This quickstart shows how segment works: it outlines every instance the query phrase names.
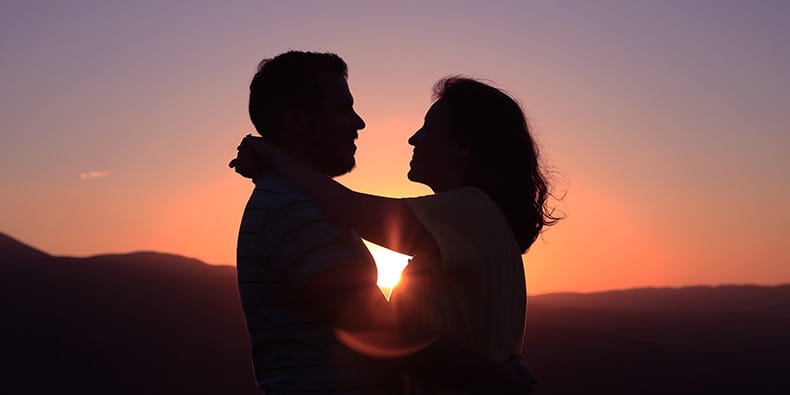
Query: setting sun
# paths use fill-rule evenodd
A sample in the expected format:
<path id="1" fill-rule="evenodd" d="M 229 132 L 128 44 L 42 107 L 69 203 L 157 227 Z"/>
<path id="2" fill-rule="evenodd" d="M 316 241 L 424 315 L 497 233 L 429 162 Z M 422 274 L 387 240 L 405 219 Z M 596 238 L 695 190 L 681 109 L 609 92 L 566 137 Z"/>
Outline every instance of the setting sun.
<path id="1" fill-rule="evenodd" d="M 364 240 L 365 245 L 369 249 L 375 260 L 378 270 L 378 277 L 377 284 L 388 297 L 393 287 L 397 284 L 400 279 L 401 273 L 408 263 L 408 261 L 411 257 L 385 248 L 373 243 Z"/>

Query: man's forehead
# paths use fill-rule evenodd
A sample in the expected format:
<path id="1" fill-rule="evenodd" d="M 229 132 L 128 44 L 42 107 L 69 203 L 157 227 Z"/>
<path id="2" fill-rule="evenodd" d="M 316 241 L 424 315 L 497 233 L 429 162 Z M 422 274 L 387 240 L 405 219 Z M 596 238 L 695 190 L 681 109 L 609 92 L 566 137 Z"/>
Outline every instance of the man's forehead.
<path id="1" fill-rule="evenodd" d="M 342 74 L 325 72 L 322 72 L 317 74 L 317 79 L 327 97 L 353 100 L 346 79 Z"/>

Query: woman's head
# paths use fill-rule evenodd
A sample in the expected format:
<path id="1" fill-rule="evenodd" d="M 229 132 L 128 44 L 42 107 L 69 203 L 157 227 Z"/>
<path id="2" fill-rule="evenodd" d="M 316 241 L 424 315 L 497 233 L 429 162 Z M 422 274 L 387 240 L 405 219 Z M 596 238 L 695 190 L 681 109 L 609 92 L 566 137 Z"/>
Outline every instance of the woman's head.
<path id="1" fill-rule="evenodd" d="M 447 101 L 439 99 L 433 104 L 425 115 L 423 126 L 407 141 L 414 147 L 408 178 L 413 181 L 422 183 L 432 188 L 435 192 L 439 192 L 465 185 L 464 175 L 469 153 L 466 147 L 456 143 L 450 136 L 450 110 Z"/>
<path id="2" fill-rule="evenodd" d="M 434 88 L 434 97 L 436 101 L 426 115 L 425 125 L 409 139 L 409 143 L 415 146 L 409 176 L 411 180 L 426 184 L 438 192 L 455 186 L 470 185 L 475 186 L 487 193 L 506 215 L 523 252 L 534 242 L 544 226 L 555 224 L 557 220 L 546 206 L 548 191 L 544 175 L 539 162 L 539 153 L 527 125 L 526 119 L 519 104 L 501 90 L 472 79 L 459 77 L 448 77 L 437 82 Z"/>

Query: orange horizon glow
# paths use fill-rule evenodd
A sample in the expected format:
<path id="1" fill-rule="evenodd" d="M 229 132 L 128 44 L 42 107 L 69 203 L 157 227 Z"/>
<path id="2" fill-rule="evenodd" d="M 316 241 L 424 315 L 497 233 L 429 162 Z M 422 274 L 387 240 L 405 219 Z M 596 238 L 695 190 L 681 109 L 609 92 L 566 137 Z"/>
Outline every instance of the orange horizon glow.
<path id="1" fill-rule="evenodd" d="M 790 157 L 786 152 L 790 142 L 790 87 L 786 19 L 790 3 L 752 2 L 713 7 L 700 3 L 645 2 L 623 5 L 594 2 L 504 2 L 495 6 L 485 2 L 397 4 L 352 1 L 306 7 L 298 2 L 242 2 L 231 8 L 222 3 L 194 0 L 187 11 L 178 2 L 49 2 L 45 13 L 38 2 L 11 2 L 3 11 L 5 33 L 0 101 L 0 231 L 54 255 L 80 256 L 148 250 L 185 255 L 212 264 L 233 265 L 240 218 L 253 185 L 226 167 L 243 135 L 254 131 L 247 112 L 249 82 L 259 61 L 290 49 L 335 52 L 346 60 L 356 109 L 368 126 L 359 132 L 356 169 L 337 180 L 356 191 L 393 197 L 421 196 L 431 191 L 406 179 L 411 151 L 407 139 L 419 128 L 430 105 L 433 83 L 443 76 L 461 74 L 486 80 L 504 89 L 522 104 L 556 194 L 567 196 L 555 206 L 567 217 L 546 231 L 523 257 L 528 293 L 587 292 L 650 286 L 790 283 Z M 405 260 L 373 248 L 384 289 L 394 284 Z"/>

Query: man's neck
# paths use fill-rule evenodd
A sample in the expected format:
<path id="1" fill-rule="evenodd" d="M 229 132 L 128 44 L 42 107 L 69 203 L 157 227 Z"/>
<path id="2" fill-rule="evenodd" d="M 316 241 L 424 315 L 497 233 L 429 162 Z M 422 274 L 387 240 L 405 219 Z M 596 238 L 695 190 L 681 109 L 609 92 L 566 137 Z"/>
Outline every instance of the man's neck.
<path id="1" fill-rule="evenodd" d="M 291 139 L 283 139 L 282 141 L 274 142 L 273 143 L 286 152 L 289 156 L 303 165 L 323 173 L 316 165 L 311 155 L 308 151 L 306 144 L 299 140 Z"/>

